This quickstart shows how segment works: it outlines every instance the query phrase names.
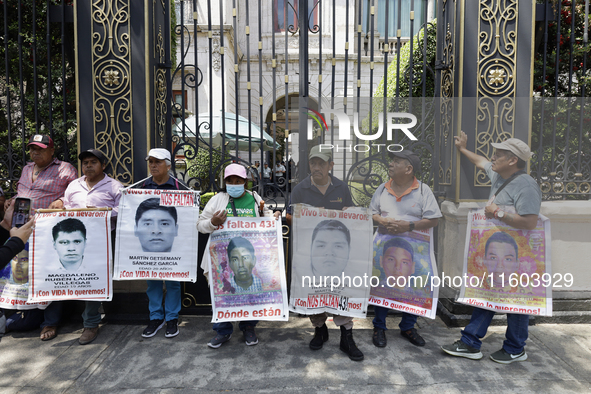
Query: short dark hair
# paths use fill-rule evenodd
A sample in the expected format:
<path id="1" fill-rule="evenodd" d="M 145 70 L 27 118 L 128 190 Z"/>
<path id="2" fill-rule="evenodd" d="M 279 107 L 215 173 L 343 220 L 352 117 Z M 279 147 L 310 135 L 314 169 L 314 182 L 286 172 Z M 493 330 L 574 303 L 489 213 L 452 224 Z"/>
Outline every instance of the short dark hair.
<path id="1" fill-rule="evenodd" d="M 52 228 L 52 232 L 53 240 L 56 240 L 60 232 L 71 233 L 75 232 L 80 231 L 86 240 L 86 229 L 84 224 L 79 219 L 71 218 L 66 219 L 59 222 Z"/>
<path id="2" fill-rule="evenodd" d="M 518 246 L 515 240 L 510 235 L 505 232 L 501 231 L 497 232 L 496 232 L 489 237 L 486 243 L 485 248 L 485 256 L 487 255 L 488 249 L 490 244 L 494 242 L 501 243 L 507 243 L 513 246 L 515 250 L 516 256 L 517 259 L 518 255 Z"/>
<path id="3" fill-rule="evenodd" d="M 394 237 L 385 242 L 383 246 L 382 252 L 382 256 L 384 256 L 387 250 L 390 248 L 394 247 L 401 248 L 409 252 L 411 256 L 411 260 L 414 261 L 414 250 L 412 246 L 409 242 L 402 238 L 398 237 Z"/>
<path id="4" fill-rule="evenodd" d="M 312 245 L 318 232 L 322 230 L 337 230 L 342 232 L 345 236 L 348 244 L 350 245 L 350 239 L 351 241 L 350 233 L 347 227 L 341 222 L 337 220 L 323 220 L 317 225 L 313 231 L 312 238 Z"/>
<path id="5" fill-rule="evenodd" d="M 228 257 L 229 257 L 231 253 L 235 248 L 239 248 L 241 247 L 246 249 L 250 252 L 253 257 L 255 257 L 255 254 L 254 247 L 250 241 L 242 237 L 236 237 L 232 238 L 227 247 L 227 251 Z"/>
<path id="6" fill-rule="evenodd" d="M 173 218 L 176 225 L 178 219 L 176 207 L 172 206 L 164 206 L 160 205 L 160 198 L 155 198 L 151 198 L 147 199 L 140 203 L 136 211 L 135 220 L 136 226 L 142 216 L 146 211 L 155 210 L 160 210 L 169 213 Z"/>

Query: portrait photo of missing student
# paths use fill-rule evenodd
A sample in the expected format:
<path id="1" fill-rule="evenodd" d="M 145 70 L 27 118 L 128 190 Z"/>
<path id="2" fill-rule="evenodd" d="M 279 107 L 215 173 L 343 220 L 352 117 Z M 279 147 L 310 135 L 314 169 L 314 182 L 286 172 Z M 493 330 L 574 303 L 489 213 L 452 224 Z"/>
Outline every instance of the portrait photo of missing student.
<path id="1" fill-rule="evenodd" d="M 379 284 L 371 289 L 371 295 L 382 298 L 389 299 L 430 309 L 436 296 L 431 290 L 429 282 L 431 276 L 435 276 L 428 234 L 412 233 L 407 236 L 397 236 L 377 233 L 374 239 L 374 258 L 373 275 L 379 276 Z"/>
<path id="2" fill-rule="evenodd" d="M 322 220 L 313 230 L 310 250 L 311 270 L 313 275 L 318 277 L 335 275 L 340 276 L 345 270 L 349 261 L 351 237 L 349 230 L 344 224 L 336 220 Z"/>
<path id="3" fill-rule="evenodd" d="M 519 249 L 515 240 L 506 232 L 500 231 L 492 234 L 485 243 L 485 254 L 483 262 L 489 273 L 492 274 L 492 282 L 488 282 L 492 287 L 500 289 L 508 285 L 511 273 L 518 273 L 520 263 L 519 260 Z"/>
<path id="4" fill-rule="evenodd" d="M 230 284 L 235 290 L 234 294 L 259 292 L 263 290 L 262 282 L 260 278 L 253 274 L 253 269 L 255 268 L 257 260 L 254 247 L 250 241 L 242 237 L 233 237 L 228 244 L 227 249 L 228 266 L 232 272 L 229 279 Z"/>
<path id="5" fill-rule="evenodd" d="M 75 218 L 68 218 L 57 223 L 52 229 L 53 247 L 57 254 L 61 267 L 67 271 L 72 272 L 78 271 L 81 267 L 83 262 L 87 238 L 87 232 L 86 227 L 83 222 Z"/>
<path id="6" fill-rule="evenodd" d="M 136 211 L 134 234 L 139 240 L 141 247 L 144 252 L 171 252 L 175 239 L 178 235 L 178 218 L 177 209 L 172 206 L 164 206 L 160 205 L 160 198 L 149 198 L 140 203 Z"/>
<path id="7" fill-rule="evenodd" d="M 6 283 L 20 285 L 27 284 L 29 279 L 29 265 L 28 252 L 27 250 L 23 250 L 14 257 L 7 266 L 0 271 L 0 280 L 2 280 Z"/>
<path id="8" fill-rule="evenodd" d="M 370 288 L 369 281 L 353 282 L 355 278 L 362 278 L 366 275 L 371 276 L 371 231 L 370 222 L 362 219 L 363 215 L 360 209 L 355 211 L 351 209 L 346 211 L 356 219 L 340 219 L 338 211 L 322 210 L 320 215 L 300 217 L 296 218 L 296 227 L 297 235 L 294 234 L 292 269 L 292 291 L 302 291 L 301 297 L 307 297 L 308 291 L 327 291 L 333 294 L 342 294 L 352 298 L 364 298 Z M 331 277 L 348 278 L 331 290 Z M 294 279 L 299 286 L 294 287 Z"/>

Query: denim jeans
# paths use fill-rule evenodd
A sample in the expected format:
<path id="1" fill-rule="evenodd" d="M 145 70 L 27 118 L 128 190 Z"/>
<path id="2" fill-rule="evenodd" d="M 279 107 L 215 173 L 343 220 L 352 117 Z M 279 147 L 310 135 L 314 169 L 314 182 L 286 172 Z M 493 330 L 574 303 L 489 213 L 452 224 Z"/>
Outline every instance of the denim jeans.
<path id="1" fill-rule="evenodd" d="M 219 323 L 213 323 L 213 330 L 217 332 L 220 335 L 229 335 L 233 333 L 233 322 L 223 322 Z M 239 330 L 244 331 L 247 326 L 251 326 L 255 327 L 258 322 L 258 320 L 254 321 L 239 321 Z"/>
<path id="2" fill-rule="evenodd" d="M 387 331 L 386 322 L 386 318 L 389 310 L 390 309 L 374 305 L 375 316 L 373 320 L 373 324 L 375 328 L 379 328 Z M 413 328 L 417 321 L 418 317 L 419 316 L 403 312 L 401 322 L 399 323 L 399 327 L 401 331 L 407 331 Z"/>
<path id="3" fill-rule="evenodd" d="M 63 302 L 59 301 L 52 301 L 47 307 L 44 311 L 44 320 L 41 325 L 41 329 L 47 326 L 58 326 L 61 319 Z"/>
<path id="4" fill-rule="evenodd" d="M 166 285 L 166 294 L 164 302 L 164 307 L 162 306 L 163 290 L 163 281 L 159 280 L 147 280 L 148 287 L 146 292 L 149 299 L 150 320 L 160 320 L 165 319 L 167 322 L 178 318 L 179 312 L 181 308 L 181 283 L 174 281 L 165 281 Z"/>
<path id="5" fill-rule="evenodd" d="M 529 315 L 515 314 L 507 314 L 507 323 L 506 338 L 503 343 L 503 347 L 509 354 L 516 354 L 523 351 L 528 335 L 528 331 Z M 478 308 L 474 308 L 470 322 L 461 332 L 462 336 L 461 340 L 466 344 L 476 349 L 480 349 L 482 343 L 480 339 L 484 337 L 495 313 L 495 312 Z"/>
<path id="6" fill-rule="evenodd" d="M 97 328 L 101 320 L 101 316 L 99 310 L 101 303 L 100 301 L 85 301 L 85 309 L 82 315 L 83 320 L 83 324 L 85 328 Z"/>

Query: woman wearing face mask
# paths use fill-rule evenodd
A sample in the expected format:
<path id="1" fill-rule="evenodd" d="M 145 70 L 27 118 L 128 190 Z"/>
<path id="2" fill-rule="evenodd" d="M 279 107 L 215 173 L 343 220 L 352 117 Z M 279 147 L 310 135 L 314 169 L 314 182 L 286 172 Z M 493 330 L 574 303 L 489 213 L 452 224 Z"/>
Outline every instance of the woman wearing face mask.
<path id="1" fill-rule="evenodd" d="M 202 233 L 212 233 L 217 227 L 225 222 L 228 216 L 248 217 L 273 216 L 277 219 L 281 215 L 280 211 L 274 214 L 266 207 L 260 210 L 262 199 L 257 193 L 245 190 L 245 185 L 247 181 L 247 172 L 244 166 L 237 164 L 229 164 L 224 171 L 224 179 L 226 191 L 217 194 L 209 200 L 199 218 L 197 225 L 198 231 Z M 213 328 L 217 335 L 208 343 L 208 347 L 217 348 L 229 340 L 233 331 L 233 324 L 229 322 L 214 323 Z M 244 334 L 246 345 L 256 345 L 258 341 L 254 328 L 258 321 L 240 321 L 239 328 Z M 202 264 L 204 275 L 208 277 L 208 268 Z"/>

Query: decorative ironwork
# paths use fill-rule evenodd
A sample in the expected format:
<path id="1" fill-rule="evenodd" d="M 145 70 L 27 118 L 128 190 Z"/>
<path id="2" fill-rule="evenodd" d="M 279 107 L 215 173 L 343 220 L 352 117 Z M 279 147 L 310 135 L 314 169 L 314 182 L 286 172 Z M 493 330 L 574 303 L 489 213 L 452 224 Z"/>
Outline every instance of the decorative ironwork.
<path id="1" fill-rule="evenodd" d="M 516 56 L 516 47 L 518 26 L 517 11 L 518 0 L 497 1 L 491 0 L 479 0 L 477 94 L 476 139 L 476 152 L 490 159 L 493 151 L 491 143 L 499 142 L 514 136 L 515 98 L 515 85 L 513 77 L 517 61 Z M 484 171 L 479 170 L 475 172 L 474 186 L 489 186 L 490 182 Z"/>
<path id="2" fill-rule="evenodd" d="M 94 84 L 93 90 L 95 147 L 105 154 L 113 169 L 113 176 L 123 183 L 131 183 L 133 179 L 133 153 L 131 147 L 133 136 L 132 96 L 130 75 L 131 69 L 131 52 L 129 34 L 129 1 L 116 1 L 98 0 L 92 2 L 92 68 Z"/>
<path id="3" fill-rule="evenodd" d="M 454 145 L 451 136 L 451 132 L 453 125 L 454 103 L 454 49 L 452 32 L 450 23 L 447 23 L 444 43 L 442 53 L 442 67 L 440 78 L 440 93 L 439 91 L 440 118 L 439 129 L 441 146 L 440 151 L 446 153 L 439 156 L 445 158 L 439 160 L 438 167 L 439 185 L 452 185 L 452 161 Z M 445 160 L 445 165 L 442 161 Z M 444 1 L 444 8 L 446 6 Z"/>
<path id="4" fill-rule="evenodd" d="M 166 128 L 166 116 L 168 110 L 166 100 L 168 83 L 166 79 L 166 70 L 157 66 L 154 73 L 155 111 L 155 121 L 156 135 L 158 139 L 157 146 L 165 146 Z M 157 58 L 160 64 L 165 63 L 165 56 L 164 39 L 162 31 L 162 25 L 159 25 L 158 32 L 156 39 L 155 48 Z"/>

